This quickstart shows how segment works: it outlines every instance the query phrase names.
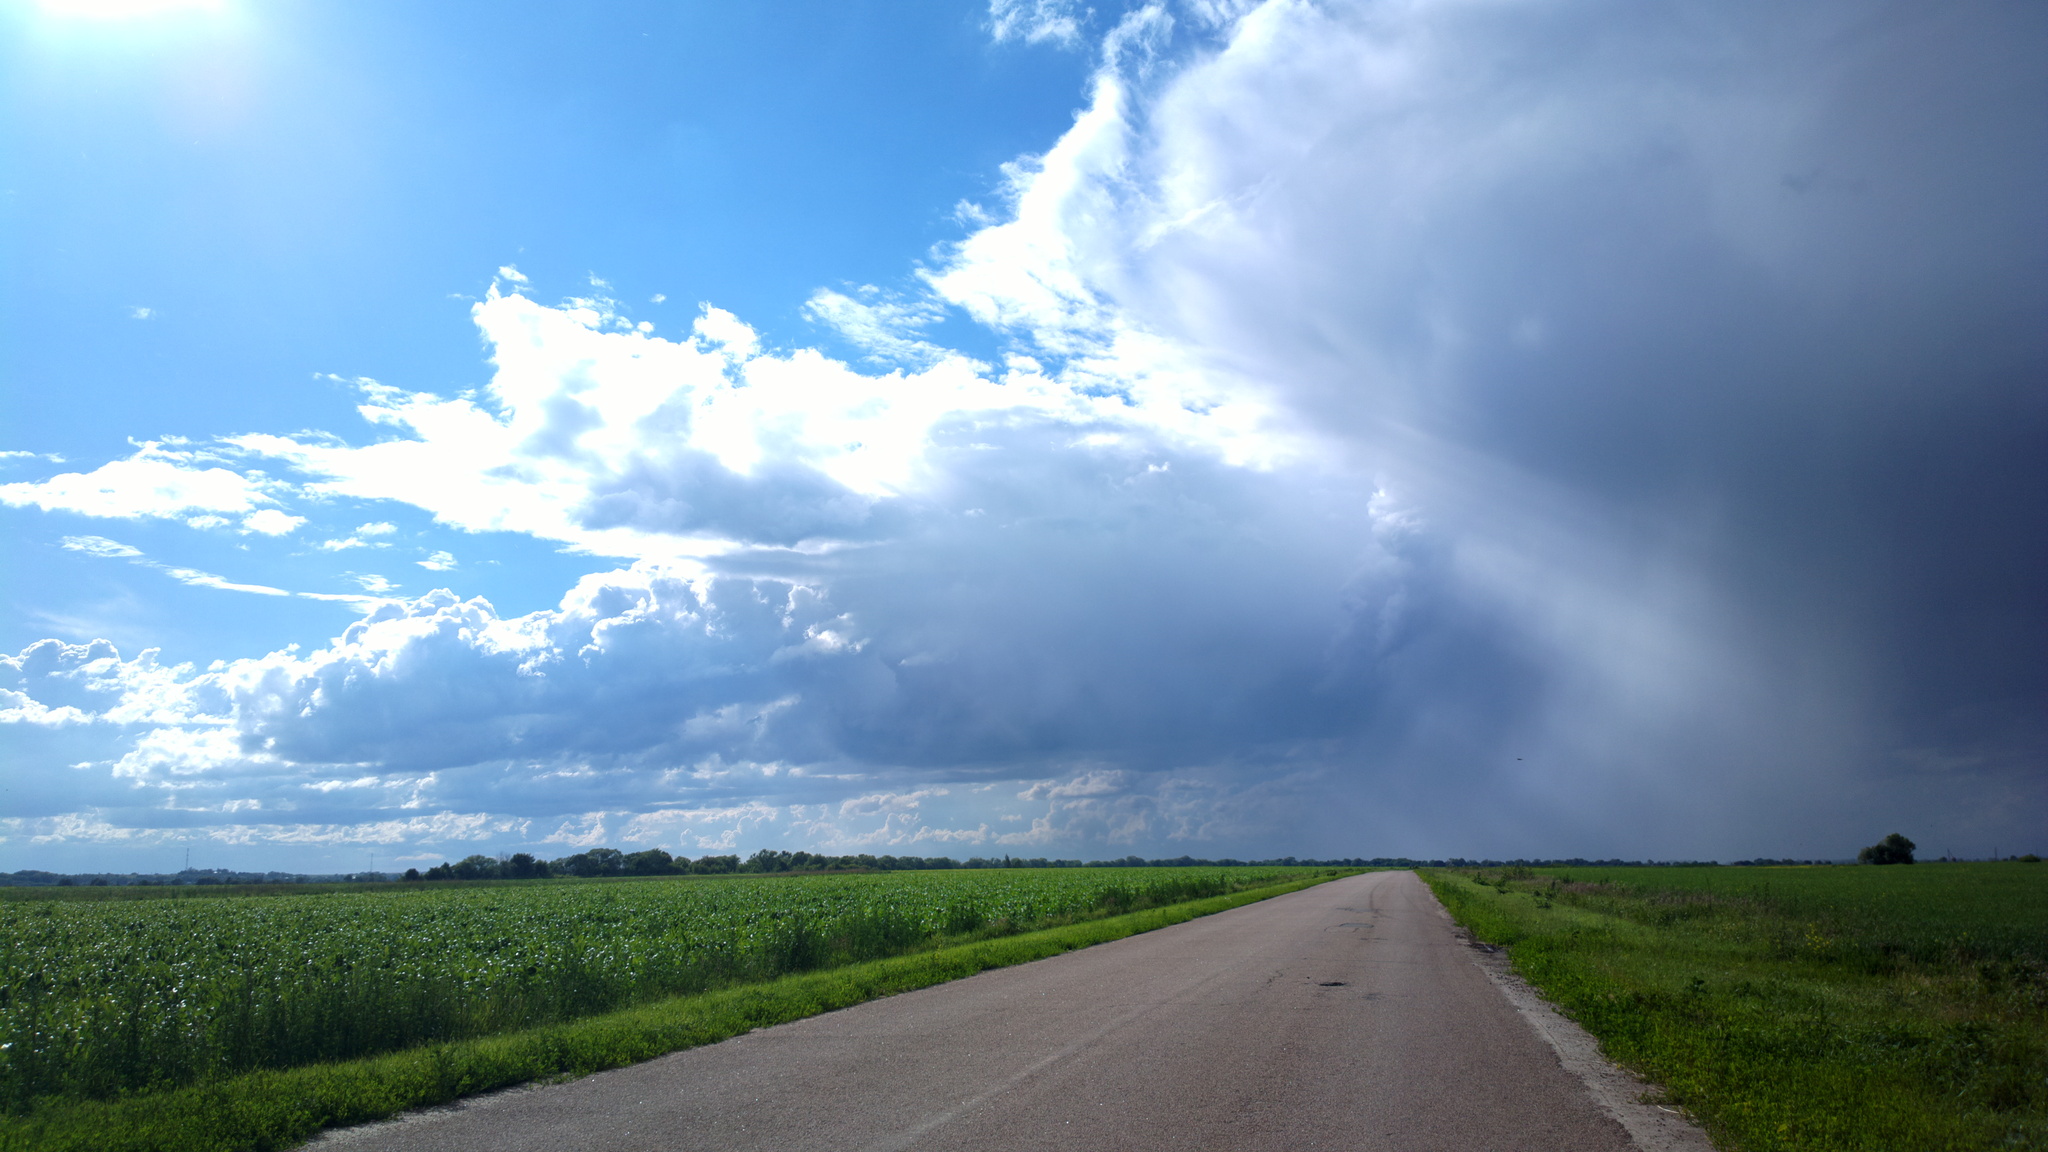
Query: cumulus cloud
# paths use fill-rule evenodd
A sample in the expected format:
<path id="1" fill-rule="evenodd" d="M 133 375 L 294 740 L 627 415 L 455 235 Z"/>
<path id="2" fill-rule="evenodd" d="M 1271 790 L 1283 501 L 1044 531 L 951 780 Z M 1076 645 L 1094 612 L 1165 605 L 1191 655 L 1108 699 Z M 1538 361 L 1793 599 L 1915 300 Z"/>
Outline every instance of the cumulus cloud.
<path id="1" fill-rule="evenodd" d="M 1111 435 L 1169 433 L 1185 441 L 1245 445 L 1258 440 L 1258 413 L 1209 400 L 1194 375 L 1155 365 L 1146 378 L 1100 388 L 1102 367 L 1072 380 L 1020 358 L 999 374 L 968 358 L 946 353 L 917 371 L 866 375 L 807 348 L 787 355 L 763 351 L 754 330 L 724 311 L 707 307 L 687 341 L 658 339 L 622 319 L 608 300 L 576 300 L 556 309 L 495 288 L 473 311 L 494 349 L 497 371 L 484 397 L 447 399 L 363 380 L 363 417 L 402 435 L 358 447 L 327 438 L 244 435 L 231 440 L 238 448 L 289 462 L 316 493 L 410 503 L 465 531 L 517 531 L 608 556 L 685 558 L 722 554 L 736 546 L 866 539 L 884 530 L 882 505 L 915 495 L 926 481 L 926 451 L 936 435 L 971 422 L 1049 421 Z"/>
<path id="2" fill-rule="evenodd" d="M 54 727 L 66 724 L 91 722 L 92 716 L 72 706 L 50 707 L 18 691 L 0 688 L 0 724 L 28 724 Z"/>
<path id="3" fill-rule="evenodd" d="M 1316 5 L 1276 1 L 1141 8 L 1108 32 L 1088 105 L 1046 153 L 1007 166 L 998 204 L 922 273 L 928 299 L 821 290 L 807 310 L 873 358 L 867 368 L 765 345 L 740 318 L 707 305 L 684 340 L 659 339 L 602 297 L 541 304 L 512 268 L 472 311 L 495 365 L 488 388 L 453 398 L 358 381 L 373 436 L 244 434 L 222 448 L 279 461 L 314 496 L 409 505 L 462 532 L 514 532 L 622 563 L 521 617 L 455 591 L 374 604 L 331 644 L 193 669 L 79 645 L 25 651 L 0 716 L 68 757 L 148 802 L 52 791 L 20 834 L 150 826 L 152 803 L 222 837 L 658 843 L 695 852 L 789 837 L 818 847 L 1018 845 L 1053 851 L 1837 855 L 1898 820 L 1961 837 L 2038 828 L 2047 642 L 2042 372 L 2048 357 L 2042 106 L 2048 18 L 2025 7 L 1967 3 L 1930 14 L 1864 4 Z M 274 485 L 155 444 L 98 472 L 0 488 L 6 501 L 113 516 L 259 516 Z M 999 39 L 1078 37 L 1083 9 L 1006 3 L 990 9 Z M 1000 365 L 948 352 L 933 333 L 952 307 L 1004 340 Z M 453 581 L 453 555 L 417 561 Z"/>
<path id="4" fill-rule="evenodd" d="M 193 671 L 188 665 L 161 666 L 154 648 L 124 661 L 111 643 L 103 640 L 81 646 L 45 639 L 12 656 L 0 656 L 0 677 L 12 682 L 9 691 L 39 701 L 76 719 L 121 725 L 202 724 L 209 722 L 192 705 L 181 681 Z"/>
<path id="5" fill-rule="evenodd" d="M 583 581 L 558 610 L 505 620 L 481 599 L 462 601 L 446 592 L 375 609 L 325 649 L 303 655 L 290 649 L 203 669 L 159 667 L 152 651 L 126 661 L 105 641 L 87 647 L 43 642 L 0 665 L 15 677 L 0 718 L 17 723 L 122 723 L 139 732 L 109 770 L 132 785 L 163 790 L 188 808 L 200 797 L 263 797 L 268 808 L 418 807 L 436 800 L 473 811 L 480 801 L 529 805 L 555 788 L 644 804 L 654 795 L 681 795 L 696 768 L 716 777 L 737 750 L 787 740 L 759 727 L 778 713 L 772 681 L 819 657 L 798 651 L 824 610 L 790 587 L 696 584 L 645 566 Z M 616 712 L 619 726 L 607 737 L 586 723 L 592 707 Z M 318 785 L 340 777 L 373 795 L 353 798 Z M 311 792 L 323 800 L 292 800 L 294 792 Z M 701 722 L 738 709 L 729 722 Z"/>
<path id="6" fill-rule="evenodd" d="M 263 509 L 244 517 L 242 521 L 242 532 L 276 536 L 288 534 L 306 522 L 306 518 L 285 513 L 276 509 Z"/>

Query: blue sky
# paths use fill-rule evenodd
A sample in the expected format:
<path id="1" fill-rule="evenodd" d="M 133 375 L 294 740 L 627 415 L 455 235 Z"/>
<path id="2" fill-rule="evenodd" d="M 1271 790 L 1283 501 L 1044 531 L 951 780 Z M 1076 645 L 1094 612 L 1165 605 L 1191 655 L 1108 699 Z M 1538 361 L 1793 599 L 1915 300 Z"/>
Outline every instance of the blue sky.
<path id="1" fill-rule="evenodd" d="M 7 260 L 6 424 L 15 443 L 81 460 L 126 454 L 129 438 L 210 438 L 228 430 L 336 428 L 354 421 L 352 391 L 329 378 L 365 376 L 416 389 L 461 390 L 488 380 L 467 308 L 508 262 L 566 294 L 602 275 L 627 310 L 670 331 L 688 327 L 699 301 L 714 298 L 781 344 L 821 340 L 800 309 L 814 288 L 843 282 L 900 284 L 931 245 L 958 236 L 954 206 L 992 191 L 1000 164 L 1060 133 L 1085 89 L 1085 55 L 992 43 L 985 13 L 970 6 L 828 4 L 740 10 L 714 5 L 527 6 L 235 4 L 95 20 L 29 4 L 5 8 Z M 94 620 L 128 646 L 161 645 L 178 659 L 213 658 L 223 623 L 216 617 L 189 631 L 152 610 L 153 620 Z M 48 612 L 76 605 L 76 581 L 106 578 L 85 565 L 17 567 L 15 593 Z M 334 620 L 293 612 L 249 623 L 240 648 L 327 638 Z M 528 607 L 554 602 L 574 563 L 523 583 L 500 576 L 485 591 Z M 9 652 L 45 635 L 32 615 L 7 620 Z M 547 566 L 547 548 L 521 560 Z"/>
<path id="2" fill-rule="evenodd" d="M 1841 856 L 1897 827 L 1939 851 L 2015 850 L 2048 823 L 2048 565 L 2037 528 L 2048 508 L 2048 273 L 2042 15 L 2028 4 L 1971 3 L 1920 15 L 1871 4 L 1374 3 L 527 5 L 46 0 L 0 6 L 0 523 L 5 523 L 0 867 L 220 865 L 323 869 L 595 845 L 974 854 Z"/>

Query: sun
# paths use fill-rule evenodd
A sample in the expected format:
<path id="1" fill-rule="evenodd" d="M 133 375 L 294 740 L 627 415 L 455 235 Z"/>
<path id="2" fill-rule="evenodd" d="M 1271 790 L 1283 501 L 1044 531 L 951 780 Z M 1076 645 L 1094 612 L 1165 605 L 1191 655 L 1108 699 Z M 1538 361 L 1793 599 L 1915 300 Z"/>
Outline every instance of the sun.
<path id="1" fill-rule="evenodd" d="M 216 12 L 225 8 L 225 0 L 38 0 L 38 6 L 48 15 L 94 19 L 126 19 L 178 12 Z"/>

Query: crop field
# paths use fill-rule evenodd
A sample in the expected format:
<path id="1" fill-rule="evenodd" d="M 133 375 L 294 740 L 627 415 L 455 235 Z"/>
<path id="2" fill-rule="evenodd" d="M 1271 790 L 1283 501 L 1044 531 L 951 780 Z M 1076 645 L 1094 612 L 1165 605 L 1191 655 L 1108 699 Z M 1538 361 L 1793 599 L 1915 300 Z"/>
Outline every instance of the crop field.
<path id="1" fill-rule="evenodd" d="M 1515 968 L 1600 1040 L 1608 1054 L 1662 1084 L 1666 1102 L 1701 1119 L 1718 1146 L 1751 1151 L 2048 1149 L 2048 865 L 2013 862 L 1870 867 L 1526 868 L 1425 874 L 1448 909 L 1480 939 L 1507 946 Z"/>
<path id="2" fill-rule="evenodd" d="M 1089 916 L 1178 902 L 1275 883 L 1284 869 L 1086 868 L 788 877 L 545 882 L 479 888 L 390 887 L 318 894 L 151 900 L 0 900 L 0 1107 L 17 1116 L 58 1099 L 106 1098 L 216 1080 L 255 1070 L 329 1062 L 565 1021 L 667 997 L 912 951 L 949 939 L 984 938 Z"/>

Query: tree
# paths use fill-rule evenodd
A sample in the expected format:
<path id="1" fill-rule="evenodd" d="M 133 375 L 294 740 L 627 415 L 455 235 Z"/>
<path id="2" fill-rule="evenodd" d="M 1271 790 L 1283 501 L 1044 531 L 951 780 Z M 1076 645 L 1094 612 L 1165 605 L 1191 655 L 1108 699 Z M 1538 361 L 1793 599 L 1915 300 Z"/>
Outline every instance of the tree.
<path id="1" fill-rule="evenodd" d="M 497 879 L 501 875 L 499 862 L 490 856 L 479 854 L 472 854 L 453 866 L 453 874 L 456 879 L 466 880 Z"/>
<path id="2" fill-rule="evenodd" d="M 658 875 L 669 874 L 672 870 L 672 857 L 665 850 L 654 848 L 626 855 L 623 862 L 626 872 L 633 875 Z"/>
<path id="3" fill-rule="evenodd" d="M 619 876 L 624 870 L 624 855 L 620 850 L 609 848 L 598 848 L 554 861 L 551 866 L 552 871 L 582 877 Z"/>
<path id="4" fill-rule="evenodd" d="M 409 881 L 419 881 L 423 878 L 420 872 L 416 867 L 409 867 L 404 874 L 404 880 Z"/>
<path id="5" fill-rule="evenodd" d="M 503 874 L 510 878 L 521 879 L 546 878 L 550 873 L 548 864 L 527 853 L 514 853 L 503 865 Z"/>
<path id="6" fill-rule="evenodd" d="M 1916 863 L 1913 854 L 1916 844 L 1895 831 L 1876 844 L 1864 848 L 1859 852 L 1858 859 L 1859 864 L 1911 864 Z"/>

